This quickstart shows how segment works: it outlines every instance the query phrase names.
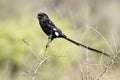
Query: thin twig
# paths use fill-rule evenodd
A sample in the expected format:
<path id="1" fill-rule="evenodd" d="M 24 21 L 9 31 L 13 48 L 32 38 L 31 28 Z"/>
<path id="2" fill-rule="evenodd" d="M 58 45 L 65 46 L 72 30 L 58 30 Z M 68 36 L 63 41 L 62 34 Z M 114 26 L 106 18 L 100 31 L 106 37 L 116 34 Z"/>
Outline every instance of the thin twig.
<path id="1" fill-rule="evenodd" d="M 48 55 L 47 57 L 46 57 L 42 60 L 41 60 L 34 71 L 32 78 L 32 80 L 35 80 L 36 76 L 37 73 L 39 68 L 49 57 Z"/>
<path id="2" fill-rule="evenodd" d="M 81 64 L 79 64 L 80 66 L 80 70 L 81 76 L 81 80 L 84 80 L 83 73 L 83 69 Z"/>
<path id="3" fill-rule="evenodd" d="M 98 30 L 88 26 L 88 28 L 95 32 L 104 40 L 108 47 L 111 51 L 113 53 L 114 55 L 114 53 L 111 46 L 110 46 L 108 42 L 104 37 Z"/>
<path id="4" fill-rule="evenodd" d="M 99 63 L 100 67 L 102 70 L 103 71 L 102 63 L 103 57 L 103 55 L 101 55 L 100 62 Z"/>
<path id="5" fill-rule="evenodd" d="M 112 57 L 108 65 L 107 64 L 107 68 L 106 66 L 105 69 L 103 71 L 96 80 L 100 80 L 104 78 L 103 77 L 105 74 L 106 73 L 109 71 L 113 63 L 115 63 L 116 60 L 114 59 L 119 56 L 118 55 L 118 54 L 115 55 L 113 50 L 111 46 L 110 46 L 108 42 L 103 36 L 100 32 L 95 29 L 91 27 L 88 28 L 92 30 L 95 32 L 104 40 L 108 47 L 110 49 L 114 56 Z M 113 39 L 115 47 L 116 52 L 117 54 L 117 49 L 115 44 L 115 40 Z"/>
<path id="6" fill-rule="evenodd" d="M 31 50 L 36 59 L 39 61 L 39 56 L 36 54 L 38 54 L 32 47 L 25 39 L 22 39 L 22 40 Z"/>
<path id="7" fill-rule="evenodd" d="M 87 52 L 86 57 L 86 66 L 87 64 L 86 68 L 87 72 L 87 76 L 86 80 L 90 80 L 91 79 L 90 72 L 90 67 L 89 60 L 90 62 L 89 56 L 89 52 L 87 48 L 86 50 L 86 54 Z"/>
<path id="8" fill-rule="evenodd" d="M 86 50 L 87 54 L 86 55 L 86 59 L 87 67 L 86 65 L 87 75 L 87 80 L 89 80 L 89 56 L 87 48 Z"/>
<path id="9" fill-rule="evenodd" d="M 105 74 L 106 73 L 109 71 L 112 65 L 113 63 L 114 65 L 114 59 L 120 55 L 118 54 L 116 54 L 110 61 L 108 65 L 105 67 L 104 71 L 100 74 L 96 80 L 101 80 Z"/>
<path id="10" fill-rule="evenodd" d="M 116 42 L 113 35 L 112 37 L 115 49 L 116 54 L 119 54 L 119 50 L 118 52 Z M 120 63 L 118 61 L 118 57 L 114 57 L 116 58 L 114 59 L 116 63 Z"/>
<path id="11" fill-rule="evenodd" d="M 113 41 L 115 49 L 115 52 L 118 53 L 116 43 L 114 36 L 112 36 Z"/>

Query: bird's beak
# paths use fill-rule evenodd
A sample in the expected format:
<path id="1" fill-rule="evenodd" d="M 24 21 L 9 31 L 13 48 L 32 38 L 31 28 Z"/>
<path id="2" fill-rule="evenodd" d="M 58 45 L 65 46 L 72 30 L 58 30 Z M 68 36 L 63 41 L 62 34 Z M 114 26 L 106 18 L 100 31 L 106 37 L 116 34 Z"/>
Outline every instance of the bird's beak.
<path id="1" fill-rule="evenodd" d="M 37 16 L 38 20 L 40 17 L 41 16 Z"/>

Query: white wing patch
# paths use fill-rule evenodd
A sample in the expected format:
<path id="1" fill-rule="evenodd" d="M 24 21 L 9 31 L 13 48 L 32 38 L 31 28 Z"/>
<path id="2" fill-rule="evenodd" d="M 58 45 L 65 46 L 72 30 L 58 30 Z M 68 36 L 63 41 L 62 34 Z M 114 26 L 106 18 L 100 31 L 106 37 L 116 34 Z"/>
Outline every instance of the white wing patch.
<path id="1" fill-rule="evenodd" d="M 59 36 L 59 33 L 57 32 L 54 33 L 56 34 L 54 35 Z"/>
<path id="2" fill-rule="evenodd" d="M 55 31 L 57 31 L 57 29 L 55 28 L 52 29 Z"/>

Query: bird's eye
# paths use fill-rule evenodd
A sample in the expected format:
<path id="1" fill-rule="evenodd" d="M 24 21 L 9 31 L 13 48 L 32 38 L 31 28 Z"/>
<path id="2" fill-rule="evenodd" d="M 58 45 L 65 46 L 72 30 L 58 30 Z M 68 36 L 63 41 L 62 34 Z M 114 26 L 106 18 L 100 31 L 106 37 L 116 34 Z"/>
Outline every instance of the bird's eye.
<path id="1" fill-rule="evenodd" d="M 42 18 L 42 14 L 38 14 L 37 17 L 38 19 Z"/>
<path id="2" fill-rule="evenodd" d="M 40 14 L 38 14 L 38 16 L 43 16 Z"/>
<path id="3" fill-rule="evenodd" d="M 38 19 L 42 19 L 43 18 L 47 19 L 49 17 L 44 13 L 39 13 L 37 16 Z"/>

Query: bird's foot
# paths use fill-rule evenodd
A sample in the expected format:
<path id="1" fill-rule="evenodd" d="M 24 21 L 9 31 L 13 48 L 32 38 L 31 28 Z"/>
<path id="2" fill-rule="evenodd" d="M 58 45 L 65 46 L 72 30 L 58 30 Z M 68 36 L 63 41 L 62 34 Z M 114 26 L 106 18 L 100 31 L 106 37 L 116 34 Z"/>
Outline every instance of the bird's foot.
<path id="1" fill-rule="evenodd" d="M 46 49 L 51 46 L 48 44 L 46 45 Z"/>

